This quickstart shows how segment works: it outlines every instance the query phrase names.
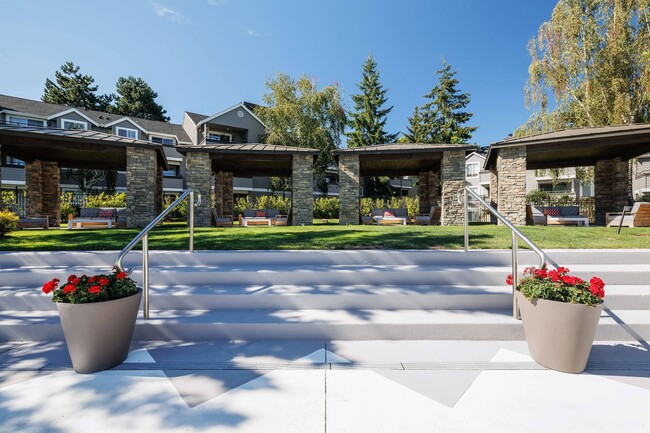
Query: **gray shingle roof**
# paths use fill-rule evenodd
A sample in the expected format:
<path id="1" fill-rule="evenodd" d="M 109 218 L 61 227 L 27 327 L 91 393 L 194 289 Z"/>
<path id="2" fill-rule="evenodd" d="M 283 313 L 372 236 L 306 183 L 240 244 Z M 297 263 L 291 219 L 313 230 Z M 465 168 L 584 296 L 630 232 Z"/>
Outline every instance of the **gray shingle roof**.
<path id="1" fill-rule="evenodd" d="M 207 151 L 215 153 L 269 153 L 280 154 L 309 154 L 318 155 L 319 149 L 293 147 L 289 146 L 265 144 L 261 143 L 246 143 L 244 144 L 230 144 L 208 145 L 178 146 L 176 148 L 179 152 L 184 153 L 188 151 Z"/>
<path id="2" fill-rule="evenodd" d="M 203 120 L 209 117 L 209 116 L 199 114 L 190 112 L 185 112 L 195 125 L 202 121 Z"/>
<path id="3" fill-rule="evenodd" d="M 369 146 L 352 148 L 338 149 L 333 152 L 337 155 L 344 153 L 365 153 L 369 154 L 374 153 L 390 153 L 413 152 L 428 152 L 435 151 L 458 150 L 476 150 L 478 146 L 469 144 L 446 144 L 424 143 L 387 143 L 385 144 L 381 144 Z"/>

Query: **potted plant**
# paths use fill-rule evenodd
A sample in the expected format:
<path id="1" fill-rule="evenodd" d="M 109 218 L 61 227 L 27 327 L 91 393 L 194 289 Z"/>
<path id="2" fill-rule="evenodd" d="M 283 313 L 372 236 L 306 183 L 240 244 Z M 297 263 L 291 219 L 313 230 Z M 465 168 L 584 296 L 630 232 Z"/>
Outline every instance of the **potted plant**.
<path id="1" fill-rule="evenodd" d="M 125 272 L 114 272 L 107 275 L 83 276 L 70 275 L 65 283 L 61 284 L 59 279 L 54 279 L 46 283 L 42 288 L 43 292 L 52 295 L 52 301 L 56 303 L 73 367 L 77 373 L 91 373 L 112 368 L 122 363 L 127 358 L 143 290 L 137 288 L 135 283 Z"/>
<path id="2" fill-rule="evenodd" d="M 584 371 L 591 349 L 603 307 L 605 285 L 599 277 L 592 277 L 588 283 L 578 277 L 569 275 L 569 269 L 562 267 L 552 270 L 539 269 L 532 267 L 525 269 L 523 277 L 516 288 L 515 294 L 520 310 L 529 351 L 532 357 L 538 364 L 554 370 L 570 373 L 579 373 Z M 508 274 L 507 283 L 513 285 L 512 276 Z"/>

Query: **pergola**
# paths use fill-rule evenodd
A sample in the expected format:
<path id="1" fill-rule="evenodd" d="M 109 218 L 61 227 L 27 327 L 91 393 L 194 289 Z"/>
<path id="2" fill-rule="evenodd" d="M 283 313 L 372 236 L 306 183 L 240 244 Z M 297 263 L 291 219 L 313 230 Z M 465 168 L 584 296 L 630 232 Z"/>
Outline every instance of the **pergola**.
<path id="1" fill-rule="evenodd" d="M 595 207 L 596 224 L 605 224 L 605 212 L 620 211 L 623 206 L 629 205 L 632 200 L 629 160 L 650 151 L 650 124 L 633 124 L 629 125 L 568 129 L 547 133 L 518 138 L 512 138 L 494 143 L 489 148 L 484 167 L 491 172 L 490 190 L 491 202 L 498 207 L 499 211 L 516 224 L 523 226 L 526 222 L 525 200 L 526 190 L 526 170 L 557 168 L 580 166 L 594 166 Z"/>
<path id="2" fill-rule="evenodd" d="M 0 152 L 22 160 L 26 163 L 25 169 L 26 183 L 26 215 L 48 215 L 54 226 L 59 219 L 60 205 L 60 167 L 87 169 L 117 170 L 126 171 L 127 193 L 127 227 L 143 227 L 162 210 L 162 174 L 167 165 L 162 145 L 140 140 L 126 138 L 91 130 L 64 130 L 51 128 L 18 126 L 0 124 Z"/>
<path id="3" fill-rule="evenodd" d="M 360 178 L 367 176 L 419 176 L 419 190 L 420 212 L 428 213 L 432 205 L 441 205 L 442 209 L 441 224 L 446 225 L 462 225 L 464 214 L 462 206 L 458 204 L 456 195 L 465 185 L 465 158 L 467 153 L 477 149 L 474 145 L 433 144 L 425 143 L 391 143 L 385 144 L 335 150 L 334 154 L 339 166 L 340 225 L 359 224 L 360 216 Z M 442 182 L 442 195 L 439 187 Z"/>
<path id="4" fill-rule="evenodd" d="M 177 151 L 186 156 L 186 186 L 200 192 L 205 198 L 199 207 L 195 209 L 195 224 L 201 226 L 211 225 L 210 201 L 209 197 L 212 187 L 212 176 L 214 173 L 215 206 L 219 214 L 230 215 L 234 214 L 233 177 L 265 176 L 292 177 L 292 221 L 294 225 L 311 225 L 313 221 L 313 165 L 319 151 L 315 149 L 254 143 L 234 144 L 226 144 L 208 145 L 176 146 Z"/>

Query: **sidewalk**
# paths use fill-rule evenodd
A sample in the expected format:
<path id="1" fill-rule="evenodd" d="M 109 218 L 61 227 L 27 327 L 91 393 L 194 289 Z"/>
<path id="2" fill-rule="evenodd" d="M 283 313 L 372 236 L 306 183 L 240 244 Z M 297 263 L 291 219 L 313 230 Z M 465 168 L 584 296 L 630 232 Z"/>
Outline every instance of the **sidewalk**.
<path id="1" fill-rule="evenodd" d="M 64 343 L 12 343 L 0 345 L 0 432 L 207 432 L 337 433 L 496 432 L 650 432 L 650 422 L 646 415 L 650 402 L 650 346 L 646 343 L 595 343 L 587 372 L 578 376 L 543 370 L 528 357 L 525 341 L 264 341 L 195 343 L 135 342 L 126 363 L 113 370 L 91 375 L 73 373 Z"/>

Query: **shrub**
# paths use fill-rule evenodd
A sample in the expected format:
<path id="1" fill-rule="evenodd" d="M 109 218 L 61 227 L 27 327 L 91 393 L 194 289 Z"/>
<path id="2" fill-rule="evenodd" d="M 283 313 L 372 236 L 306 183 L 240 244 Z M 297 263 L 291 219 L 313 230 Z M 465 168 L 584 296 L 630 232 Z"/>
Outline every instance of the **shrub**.
<path id="1" fill-rule="evenodd" d="M 76 215 L 78 208 L 74 203 L 74 195 L 69 192 L 67 193 L 62 193 L 60 199 L 60 221 L 63 223 L 68 223 L 68 214 Z"/>
<path id="2" fill-rule="evenodd" d="M 189 197 L 177 205 L 165 219 L 168 220 L 182 221 L 186 220 L 189 212 Z M 179 196 L 165 196 L 163 200 L 163 210 L 167 209 Z"/>
<path id="3" fill-rule="evenodd" d="M 240 197 L 235 200 L 234 205 L 235 215 L 239 215 L 244 213 L 242 212 L 247 209 L 254 209 L 254 205 L 250 197 L 246 196 L 247 197 Z"/>
<path id="4" fill-rule="evenodd" d="M 550 204 L 551 199 L 550 195 L 546 192 L 541 190 L 534 190 L 526 195 L 526 202 L 531 205 L 538 206 L 545 206 Z"/>
<path id="5" fill-rule="evenodd" d="M 5 207 L 12 206 L 17 206 L 17 200 L 16 193 L 13 191 L 2 191 L 0 198 L 1 203 L 3 203 Z"/>
<path id="6" fill-rule="evenodd" d="M 3 237 L 10 232 L 16 229 L 19 218 L 14 213 L 7 210 L 0 210 L 0 237 Z"/>
<path id="7" fill-rule="evenodd" d="M 339 213 L 340 201 L 338 197 L 326 197 L 322 198 L 318 198 L 314 199 L 314 218 L 319 219 L 331 219 L 338 218 Z"/>
<path id="8" fill-rule="evenodd" d="M 362 198 L 360 202 L 360 209 L 361 215 L 369 215 L 372 208 L 406 208 L 408 212 L 409 217 L 414 218 L 419 212 L 419 199 L 412 197 L 392 197 L 388 200 L 380 199 Z"/>
<path id="9" fill-rule="evenodd" d="M 85 207 L 93 208 L 106 207 L 111 207 L 115 208 L 126 207 L 126 193 L 107 194 L 102 192 L 102 193 L 95 195 L 90 195 L 86 197 L 86 202 Z"/>

